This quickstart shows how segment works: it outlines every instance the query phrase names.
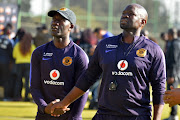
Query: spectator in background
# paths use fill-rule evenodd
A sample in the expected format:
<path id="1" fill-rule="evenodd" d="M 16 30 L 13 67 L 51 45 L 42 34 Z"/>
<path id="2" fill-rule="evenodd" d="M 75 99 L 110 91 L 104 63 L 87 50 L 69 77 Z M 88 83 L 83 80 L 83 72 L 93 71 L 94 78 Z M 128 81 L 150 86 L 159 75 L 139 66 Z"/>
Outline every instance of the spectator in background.
<path id="1" fill-rule="evenodd" d="M 163 41 L 167 42 L 165 41 L 168 41 L 168 33 L 164 32 L 163 31 L 160 35 L 160 37 Z"/>
<path id="2" fill-rule="evenodd" d="M 149 38 L 149 31 L 147 30 L 142 30 L 140 34 L 142 35 L 142 34 L 147 38 Z"/>
<path id="3" fill-rule="evenodd" d="M 179 83 L 180 73 L 180 42 L 177 35 L 177 30 L 176 28 L 172 28 L 168 30 L 168 38 L 169 44 L 167 48 L 167 50 L 165 54 L 166 58 L 166 62 L 167 76 L 167 90 L 170 90 L 170 86 L 174 86 L 172 87 L 177 88 Z M 168 120 L 179 120 L 179 118 L 177 114 L 178 110 L 178 106 L 176 104 L 175 106 L 171 107 L 171 111 L 170 116 Z"/>
<path id="4" fill-rule="evenodd" d="M 35 50 L 35 46 L 36 45 L 32 44 L 32 35 L 29 33 L 24 33 L 23 36 L 20 37 L 19 40 L 15 46 L 13 50 L 13 57 L 15 60 L 17 74 L 17 78 L 15 84 L 15 91 L 14 89 L 15 101 L 23 100 L 22 99 L 22 95 L 21 97 L 22 91 L 22 79 L 24 76 L 25 80 L 25 96 L 24 101 L 28 101 L 30 100 L 28 96 L 30 91 L 29 88 L 29 79 L 30 65 L 31 55 L 34 50 Z"/>
<path id="5" fill-rule="evenodd" d="M 99 27 L 97 27 L 96 29 L 95 27 L 94 33 L 98 40 L 99 41 L 105 38 L 113 36 L 114 35 L 110 32 L 103 29 Z"/>
<path id="6" fill-rule="evenodd" d="M 5 28 L 4 27 L 3 32 L 1 36 L 0 37 L 0 77 L 1 75 L 0 80 L 0 85 L 3 86 L 4 90 L 4 99 L 2 100 L 7 101 L 11 100 L 12 86 L 12 82 L 10 78 L 12 66 L 13 60 L 12 53 L 13 47 L 13 43 L 11 38 L 10 40 L 10 35 L 12 30 L 12 26 L 11 24 L 7 24 Z"/>
<path id="7" fill-rule="evenodd" d="M 40 46 L 52 40 L 52 37 L 48 32 L 47 26 L 44 24 L 40 27 L 37 27 L 36 31 L 37 30 L 36 36 L 34 38 L 34 43 L 36 47 Z"/>
<path id="8" fill-rule="evenodd" d="M 180 38 L 180 29 L 178 29 L 178 38 Z"/>
<path id="9" fill-rule="evenodd" d="M 89 58 L 89 60 L 92 56 L 94 52 L 97 42 L 97 40 L 92 31 L 90 28 L 86 28 L 88 29 L 85 29 L 82 33 L 81 37 L 79 41 L 79 46 L 85 51 Z"/>
<path id="10" fill-rule="evenodd" d="M 19 43 L 19 41 L 25 33 L 25 29 L 23 28 L 19 28 L 17 31 L 17 32 L 14 38 L 13 37 L 14 43 L 15 45 L 18 41 Z"/>
<path id="11" fill-rule="evenodd" d="M 162 39 L 165 43 L 163 51 L 164 49 L 164 53 L 166 53 L 168 45 L 169 45 L 168 42 L 169 44 L 168 39 L 168 33 L 164 32 L 163 31 L 160 35 L 161 41 Z"/>
<path id="12" fill-rule="evenodd" d="M 90 60 L 92 56 L 93 56 L 95 48 L 96 48 L 97 40 L 93 33 L 93 32 L 90 28 L 86 28 L 88 29 L 85 29 L 82 33 L 81 37 L 79 41 L 79 45 L 87 54 L 89 58 Z M 98 106 L 97 102 L 98 103 L 99 86 L 100 80 L 100 79 L 98 79 L 96 83 L 90 88 L 90 92 L 92 93 L 92 99 L 90 101 L 89 109 L 97 109 Z"/>
<path id="13" fill-rule="evenodd" d="M 15 87 L 17 76 L 17 72 L 18 72 L 16 68 L 17 68 L 14 60 L 13 59 L 12 66 L 12 67 L 10 75 L 10 79 L 12 84 L 11 87 L 11 96 L 12 100 L 14 100 L 16 96 L 14 95 Z M 17 42 L 18 43 L 20 39 L 21 39 L 25 32 L 24 28 L 19 28 L 17 31 L 17 32 L 14 38 L 13 37 L 14 44 L 15 46 Z M 21 83 L 20 87 L 21 85 L 21 90 L 23 86 L 23 83 Z"/>
<path id="14" fill-rule="evenodd" d="M 149 36 L 149 39 L 156 43 L 157 45 L 158 43 L 158 42 L 156 38 Z"/>
<path id="15" fill-rule="evenodd" d="M 157 40 L 153 37 L 149 36 L 149 31 L 145 29 L 146 30 L 142 30 L 140 34 L 143 35 L 148 39 L 149 39 L 158 44 Z"/>
<path id="16" fill-rule="evenodd" d="M 79 45 L 80 43 L 79 44 L 81 36 L 81 31 L 79 26 L 77 25 L 76 25 L 71 32 L 70 36 L 73 41 L 77 44 Z"/>
<path id="17" fill-rule="evenodd" d="M 13 27 L 11 23 L 7 23 L 7 24 L 4 30 L 3 29 L 4 33 L 6 31 L 5 35 L 6 34 L 8 34 L 8 38 L 9 38 L 12 45 L 14 48 L 14 42 L 12 38 L 11 39 L 11 35 L 13 28 Z M 5 31 L 5 29 L 6 29 L 6 30 Z"/>

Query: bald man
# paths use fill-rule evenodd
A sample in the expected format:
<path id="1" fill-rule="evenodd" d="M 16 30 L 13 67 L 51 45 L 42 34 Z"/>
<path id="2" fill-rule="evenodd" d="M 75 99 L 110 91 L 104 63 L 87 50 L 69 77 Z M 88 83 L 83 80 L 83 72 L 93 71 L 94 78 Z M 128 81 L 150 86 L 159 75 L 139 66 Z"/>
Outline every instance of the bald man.
<path id="1" fill-rule="evenodd" d="M 78 80 L 75 86 L 71 91 L 62 101 L 55 104 L 51 107 L 52 114 L 55 108 L 60 108 L 66 110 L 69 105 L 75 100 L 85 93 L 91 85 L 95 83 L 98 77 L 102 74 L 102 82 L 100 88 L 99 97 L 98 110 L 96 114 L 93 118 L 93 120 L 151 120 L 151 113 L 152 109 L 150 103 L 150 95 L 149 86 L 151 82 L 152 87 L 153 103 L 154 113 L 153 114 L 154 120 L 161 120 L 161 115 L 163 108 L 164 104 L 163 99 L 163 95 L 165 91 L 166 74 L 165 67 L 165 60 L 164 55 L 161 48 L 155 43 L 145 37 L 140 35 L 142 28 L 146 25 L 148 17 L 147 11 L 141 5 L 137 4 L 129 4 L 124 10 L 122 14 L 120 22 L 120 26 L 124 31 L 119 35 L 102 40 L 98 45 L 86 71 L 81 76 Z"/>

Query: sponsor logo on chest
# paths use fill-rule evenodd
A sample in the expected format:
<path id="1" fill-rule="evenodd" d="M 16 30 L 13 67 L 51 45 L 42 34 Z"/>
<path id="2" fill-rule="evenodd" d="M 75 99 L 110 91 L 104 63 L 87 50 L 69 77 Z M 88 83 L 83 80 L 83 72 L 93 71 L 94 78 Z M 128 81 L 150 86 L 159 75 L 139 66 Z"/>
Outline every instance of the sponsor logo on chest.
<path id="1" fill-rule="evenodd" d="M 113 75 L 122 76 L 133 76 L 133 73 L 131 72 L 122 72 L 125 71 L 128 67 L 128 62 L 125 60 L 120 60 L 117 65 L 117 68 L 121 71 L 112 71 L 112 75 L 115 76 Z"/>
<path id="2" fill-rule="evenodd" d="M 51 70 L 49 75 L 50 75 L 51 80 L 44 80 L 44 84 L 53 85 L 64 85 L 64 82 L 59 82 L 55 80 L 59 80 L 58 79 L 60 76 L 60 72 L 58 70 L 54 69 L 52 70 Z"/>

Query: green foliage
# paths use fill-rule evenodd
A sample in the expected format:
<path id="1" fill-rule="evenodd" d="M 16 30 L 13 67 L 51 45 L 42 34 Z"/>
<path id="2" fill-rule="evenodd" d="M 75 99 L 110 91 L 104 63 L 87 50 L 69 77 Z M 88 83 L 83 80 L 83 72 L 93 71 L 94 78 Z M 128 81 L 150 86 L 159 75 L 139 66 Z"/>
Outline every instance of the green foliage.
<path id="1" fill-rule="evenodd" d="M 85 29 L 85 28 L 89 27 L 93 29 L 97 27 L 102 27 L 103 29 L 110 30 L 115 35 L 116 35 L 122 32 L 122 29 L 120 29 L 119 24 L 120 19 L 122 12 L 127 5 L 135 2 L 142 5 L 143 6 L 147 9 L 149 16 L 149 18 L 147 24 L 144 29 L 146 29 L 150 32 L 150 36 L 156 38 L 158 42 L 161 45 L 163 45 L 162 40 L 161 42 L 159 36 L 161 32 L 165 32 L 169 27 L 170 25 L 169 21 L 168 12 L 165 7 L 163 3 L 163 1 L 157 0 L 50 0 L 52 6 L 51 9 L 55 9 L 56 10 L 62 7 L 68 7 L 73 10 L 76 14 L 77 18 L 77 23 L 80 27 Z M 23 27 L 27 30 L 34 35 L 36 32 L 36 27 L 40 26 L 41 23 L 42 25 L 42 19 L 44 15 L 37 16 L 33 16 L 33 15 L 29 13 L 30 7 L 30 0 L 20 0 L 21 2 L 20 10 L 22 14 L 21 25 Z M 0 2 L 5 3 L 3 2 L 8 3 L 17 4 L 18 0 L 0 0 Z M 45 23 L 48 27 L 50 26 L 51 18 L 50 18 L 46 16 Z M 113 2 L 112 5 L 109 3 Z M 112 13 L 110 12 L 112 9 Z M 111 20 L 113 21 L 111 24 Z M 41 5 L 36 5 L 39 6 Z"/>
<path id="2" fill-rule="evenodd" d="M 25 12 L 29 12 L 30 8 L 30 0 L 21 0 L 21 6 L 20 7 L 21 11 Z"/>

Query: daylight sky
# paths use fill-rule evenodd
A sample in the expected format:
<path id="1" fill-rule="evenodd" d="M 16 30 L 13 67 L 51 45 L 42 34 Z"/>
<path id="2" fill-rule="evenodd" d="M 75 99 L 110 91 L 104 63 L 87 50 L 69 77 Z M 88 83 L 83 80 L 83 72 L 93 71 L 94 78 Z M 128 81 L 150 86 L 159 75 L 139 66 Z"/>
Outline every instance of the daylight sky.
<path id="1" fill-rule="evenodd" d="M 172 23 L 176 21 L 180 22 L 180 4 L 180 0 L 153 0 L 155 1 L 159 1 L 163 3 L 164 5 L 165 3 L 166 8 L 169 13 L 168 13 L 170 17 L 170 22 L 172 22 Z M 50 0 L 31 0 L 30 3 L 31 3 L 31 7 L 30 11 L 35 15 L 41 15 L 42 13 L 45 14 L 47 13 L 51 6 Z M 177 19 L 178 17 L 179 19 Z"/>
<path id="2" fill-rule="evenodd" d="M 43 12 L 43 14 L 47 13 L 51 6 L 50 1 L 51 0 L 32 0 L 30 1 L 31 7 L 30 11 L 35 15 L 41 15 Z"/>
<path id="3" fill-rule="evenodd" d="M 170 18 L 170 22 L 172 22 L 172 23 L 176 21 L 179 22 L 180 22 L 180 0 L 160 0 L 164 5 L 165 3 L 166 8 L 169 13 L 168 14 Z"/>

